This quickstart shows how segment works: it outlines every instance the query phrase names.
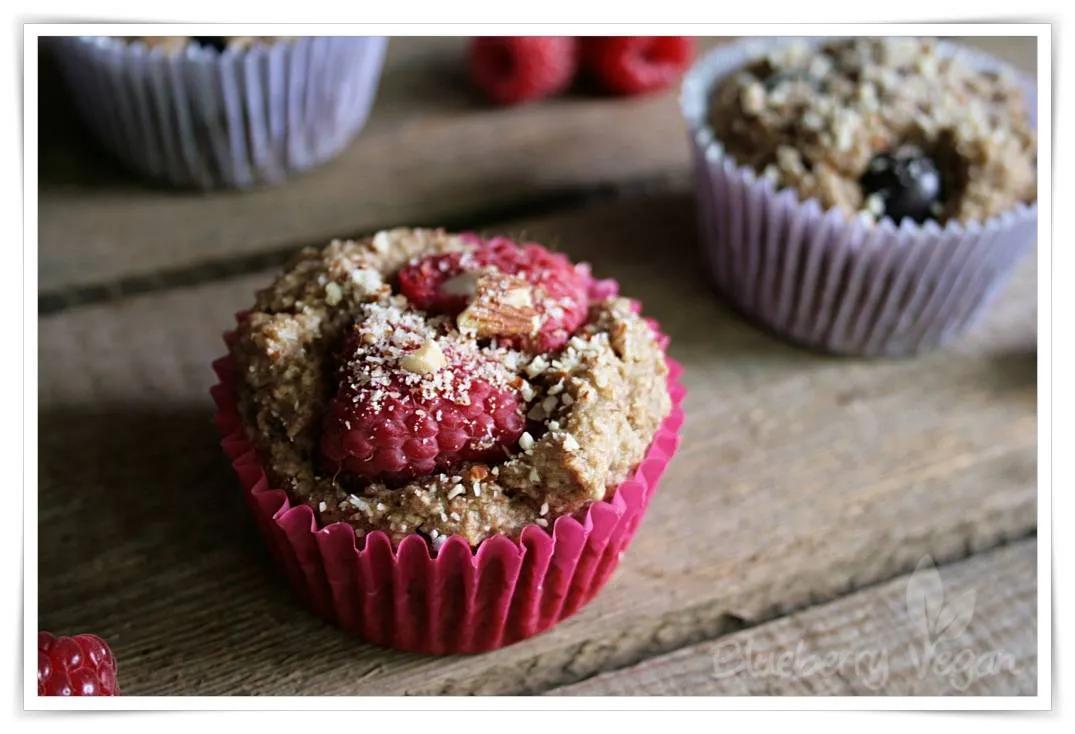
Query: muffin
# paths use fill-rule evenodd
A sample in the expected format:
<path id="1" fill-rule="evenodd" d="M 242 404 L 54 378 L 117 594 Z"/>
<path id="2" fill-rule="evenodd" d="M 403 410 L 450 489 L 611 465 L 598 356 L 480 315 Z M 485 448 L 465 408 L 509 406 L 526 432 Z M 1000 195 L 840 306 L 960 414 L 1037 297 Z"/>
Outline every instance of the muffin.
<path id="1" fill-rule="evenodd" d="M 325 616 L 379 644 L 429 652 L 463 652 L 491 649 L 538 632 L 579 608 L 603 585 L 635 530 L 659 475 L 677 445 L 682 389 L 676 380 L 679 369 L 665 354 L 666 339 L 615 286 L 541 246 L 427 230 L 397 229 L 360 241 L 335 241 L 322 250 L 305 249 L 273 284 L 261 292 L 228 339 L 231 354 L 217 367 L 223 383 L 215 390 L 225 442 L 261 524 L 299 590 Z"/>
<path id="2" fill-rule="evenodd" d="M 102 145 L 133 170 L 147 177 L 179 186 L 244 188 L 283 181 L 288 175 L 304 171 L 337 155 L 362 128 L 370 112 L 381 70 L 387 39 L 372 37 L 64 37 L 54 39 L 54 50 L 78 111 Z"/>
<path id="3" fill-rule="evenodd" d="M 195 47 L 211 49 L 221 52 L 228 50 L 242 50 L 250 47 L 257 43 L 268 45 L 280 40 L 291 40 L 291 37 L 223 36 L 144 36 L 122 38 L 129 43 L 143 43 L 147 48 L 154 49 L 158 48 L 168 53 L 182 53 L 189 47 Z"/>
<path id="4" fill-rule="evenodd" d="M 744 42 L 716 50 L 695 67 L 684 82 L 682 103 L 691 131 L 705 254 L 718 290 L 739 310 L 779 334 L 806 345 L 843 353 L 906 355 L 948 342 L 972 324 L 1033 241 L 1036 228 L 1036 147 L 1032 83 L 987 55 L 927 39 L 857 39 Z"/>

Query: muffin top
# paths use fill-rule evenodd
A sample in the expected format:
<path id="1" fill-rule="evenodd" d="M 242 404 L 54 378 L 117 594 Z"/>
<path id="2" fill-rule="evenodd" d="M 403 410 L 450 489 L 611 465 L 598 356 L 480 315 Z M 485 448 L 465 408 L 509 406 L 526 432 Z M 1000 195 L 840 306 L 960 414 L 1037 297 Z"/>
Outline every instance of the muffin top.
<path id="1" fill-rule="evenodd" d="M 1012 73 L 978 70 L 957 55 L 941 54 L 933 40 L 905 38 L 845 39 L 815 46 L 801 42 L 785 43 L 723 80 L 710 94 L 709 122 L 717 139 L 738 163 L 752 167 L 780 187 L 792 187 L 804 198 L 816 198 L 824 205 L 872 219 L 958 221 L 983 220 L 1036 197 L 1036 138 L 1022 90 Z"/>
<path id="2" fill-rule="evenodd" d="M 616 294 L 614 284 L 593 279 L 588 268 L 537 245 L 429 230 L 397 229 L 360 241 L 335 241 L 322 250 L 304 249 L 241 318 L 233 345 L 240 416 L 273 484 L 312 508 L 323 523 L 348 522 L 359 536 L 380 529 L 396 542 L 415 532 L 428 537 L 435 549 L 453 533 L 476 545 L 493 534 L 517 535 L 528 523 L 546 527 L 559 515 L 575 513 L 607 495 L 635 469 L 671 407 L 662 339 L 638 313 L 637 304 Z"/>
<path id="3" fill-rule="evenodd" d="M 252 37 L 218 36 L 195 37 L 179 36 L 151 36 L 147 37 L 128 37 L 129 42 L 141 42 L 151 49 L 158 48 L 169 54 L 181 52 L 191 45 L 195 45 L 219 51 L 223 51 L 227 49 L 245 49 L 259 42 L 270 42 L 277 39 L 277 37 Z"/>

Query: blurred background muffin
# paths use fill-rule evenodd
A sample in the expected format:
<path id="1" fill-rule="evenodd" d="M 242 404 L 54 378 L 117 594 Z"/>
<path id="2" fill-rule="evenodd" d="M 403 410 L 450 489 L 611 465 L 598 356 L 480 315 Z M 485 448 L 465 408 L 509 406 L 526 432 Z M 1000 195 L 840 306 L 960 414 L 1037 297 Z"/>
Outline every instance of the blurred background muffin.
<path id="1" fill-rule="evenodd" d="M 375 97 L 387 40 L 379 37 L 97 37 L 58 38 L 54 48 L 79 112 L 102 145 L 132 169 L 148 177 L 179 186 L 242 188 L 276 182 L 326 161 L 342 150 L 364 125 Z"/>
<path id="2" fill-rule="evenodd" d="M 853 39 L 754 39 L 719 48 L 700 61 L 684 80 L 682 105 L 690 130 L 704 250 L 712 277 L 722 296 L 745 315 L 793 342 L 838 353 L 900 356 L 945 344 L 971 326 L 1034 240 L 1036 229 L 1036 148 L 1033 83 L 984 53 L 930 39 L 861 38 Z"/>
<path id="3" fill-rule="evenodd" d="M 1031 203 L 1036 195 L 1036 137 L 1018 79 L 1006 69 L 980 71 L 956 56 L 939 54 L 933 39 L 898 38 L 894 39 L 855 39 L 826 44 L 815 50 L 804 44 L 790 44 L 754 61 L 714 89 L 709 115 L 710 125 L 731 156 L 781 185 L 795 188 L 803 198 L 817 197 L 825 208 L 836 206 L 850 214 L 861 213 L 875 219 L 889 216 L 897 223 L 907 216 L 920 223 L 928 219 L 987 220 L 1020 202 Z"/>

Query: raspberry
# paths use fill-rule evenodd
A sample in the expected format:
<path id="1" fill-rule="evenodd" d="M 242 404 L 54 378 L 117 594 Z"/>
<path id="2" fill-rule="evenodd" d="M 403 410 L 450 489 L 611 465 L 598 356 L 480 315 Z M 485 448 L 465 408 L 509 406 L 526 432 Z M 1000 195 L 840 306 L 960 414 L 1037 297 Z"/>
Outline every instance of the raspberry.
<path id="1" fill-rule="evenodd" d="M 520 381 L 490 351 L 479 351 L 474 343 L 437 336 L 433 326 L 420 314 L 393 306 L 366 305 L 365 314 L 345 341 L 338 376 L 339 386 L 325 413 L 320 451 L 331 469 L 369 479 L 397 482 L 449 469 L 467 461 L 486 462 L 505 457 L 507 448 L 515 444 L 524 430 L 523 403 L 515 386 Z"/>
<path id="2" fill-rule="evenodd" d="M 506 335 L 498 341 L 502 344 L 535 352 L 553 351 L 561 347 L 585 320 L 588 307 L 588 292 L 593 282 L 586 265 L 575 266 L 562 254 L 551 252 L 537 243 L 518 245 L 507 238 L 497 237 L 486 241 L 476 240 L 477 246 L 474 250 L 429 256 L 402 269 L 399 276 L 401 293 L 418 308 L 435 313 L 455 315 L 462 311 L 474 297 L 473 282 L 467 283 L 465 274 L 492 271 L 521 278 L 533 286 L 532 307 L 539 324 L 536 334 L 525 337 Z"/>
<path id="3" fill-rule="evenodd" d="M 101 638 L 91 634 L 82 634 L 71 637 L 56 637 L 42 630 L 38 637 L 38 695 L 57 696 L 111 696 L 119 694 L 116 679 L 116 662 L 107 644 Z"/>
<path id="4" fill-rule="evenodd" d="M 563 90 L 570 84 L 577 68 L 577 46 L 574 37 L 479 37 L 472 40 L 469 51 L 470 72 L 473 83 L 494 103 L 508 105 L 541 98 Z"/>
<path id="5" fill-rule="evenodd" d="M 616 94 L 629 95 L 644 93 L 660 89 L 674 83 L 689 65 L 693 54 L 693 43 L 689 37 L 590 37 L 581 39 L 582 49 L 582 64 L 589 75 L 602 89 Z"/>

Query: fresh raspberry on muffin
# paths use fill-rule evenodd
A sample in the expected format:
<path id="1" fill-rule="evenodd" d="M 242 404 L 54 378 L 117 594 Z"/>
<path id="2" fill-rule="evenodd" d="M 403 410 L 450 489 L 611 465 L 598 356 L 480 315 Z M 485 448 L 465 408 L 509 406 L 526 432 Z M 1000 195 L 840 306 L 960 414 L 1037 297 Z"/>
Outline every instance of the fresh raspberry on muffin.
<path id="1" fill-rule="evenodd" d="M 460 330 L 481 338 L 496 338 L 498 343 L 532 352 L 552 351 L 560 348 L 586 319 L 589 290 L 593 281 L 587 268 L 574 265 L 562 254 L 552 252 L 537 244 L 519 245 L 503 236 L 487 240 L 472 239 L 477 245 L 474 249 L 427 256 L 405 267 L 399 274 L 400 291 L 415 307 L 434 313 L 455 315 Z"/>
<path id="2" fill-rule="evenodd" d="M 491 461 L 502 459 L 524 431 L 523 403 L 517 388 L 522 383 L 498 358 L 506 355 L 480 349 L 475 342 L 440 333 L 439 324 L 398 302 L 385 306 L 367 304 L 364 315 L 348 335 L 342 351 L 337 390 L 325 413 L 320 451 L 332 468 L 366 479 L 400 481 L 451 468 L 468 461 Z"/>
<path id="3" fill-rule="evenodd" d="M 539 99 L 563 90 L 572 82 L 577 66 L 576 39 L 569 37 L 479 37 L 472 40 L 469 51 L 470 73 L 473 83 L 493 103 L 508 105 Z"/>
<path id="4" fill-rule="evenodd" d="M 515 537 L 528 525 L 549 529 L 558 516 L 571 515 L 604 498 L 635 471 L 672 406 L 663 338 L 638 312 L 638 304 L 618 295 L 615 282 L 595 280 L 589 267 L 535 245 L 436 230 L 400 229 L 380 232 L 363 241 L 336 241 L 321 250 L 304 250 L 270 288 L 260 291 L 253 309 L 242 318 L 231 346 L 238 383 L 239 419 L 266 465 L 267 480 L 313 511 L 322 524 L 349 523 L 359 539 L 380 531 L 396 544 L 418 533 L 435 550 L 454 535 L 474 546 L 496 535 Z"/>
<path id="5" fill-rule="evenodd" d="M 616 94 L 629 95 L 640 94 L 664 88 L 674 83 L 685 72 L 693 56 L 693 43 L 689 37 L 590 37 L 581 39 L 583 67 L 592 80 L 604 90 Z"/>
<path id="6" fill-rule="evenodd" d="M 116 678 L 116 661 L 106 642 L 96 635 L 82 634 L 71 637 L 57 637 L 48 632 L 43 631 L 38 634 L 38 696 L 111 696 L 119 694 Z"/>
<path id="7" fill-rule="evenodd" d="M 397 228 L 357 241 L 334 241 L 321 250 L 305 249 L 239 319 L 237 331 L 226 338 L 232 354 L 214 365 L 222 381 L 213 391 L 225 445 L 263 528 L 272 530 L 276 555 L 303 598 L 315 599 L 318 613 L 378 644 L 431 653 L 479 652 L 537 632 L 577 609 L 604 584 L 642 518 L 655 483 L 677 443 L 682 389 L 665 350 L 666 339 L 610 281 L 595 280 L 587 264 L 576 265 L 541 248 L 435 230 Z M 510 345 L 544 340 L 561 346 L 532 354 Z M 531 610 L 551 606 L 563 611 L 535 627 Z"/>

